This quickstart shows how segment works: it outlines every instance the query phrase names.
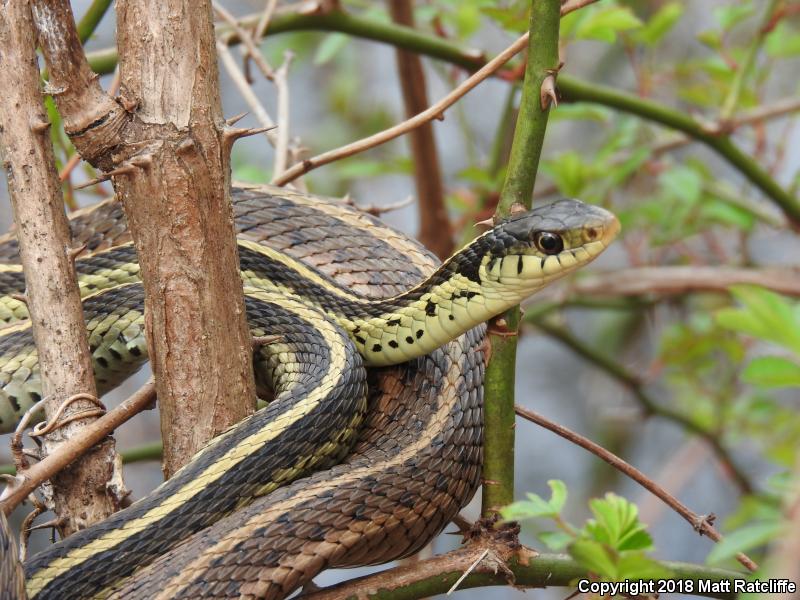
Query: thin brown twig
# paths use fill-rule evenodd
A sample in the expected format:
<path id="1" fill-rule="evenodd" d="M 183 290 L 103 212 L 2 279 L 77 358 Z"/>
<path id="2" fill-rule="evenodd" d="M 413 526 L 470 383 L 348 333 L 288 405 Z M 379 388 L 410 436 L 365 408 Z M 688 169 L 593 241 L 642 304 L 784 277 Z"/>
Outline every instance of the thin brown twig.
<path id="1" fill-rule="evenodd" d="M 283 185 L 318 167 L 353 155 L 387 142 L 435 119 L 442 119 L 444 111 L 499 69 L 514 56 L 527 47 L 528 35 L 527 32 L 439 101 L 417 115 L 383 131 L 335 149 L 304 160 L 293 166 L 272 182 L 276 185 Z"/>
<path id="2" fill-rule="evenodd" d="M 569 291 L 581 295 L 588 295 L 596 297 L 658 295 L 674 295 L 692 292 L 709 292 L 728 293 L 730 286 L 740 284 L 758 285 L 789 296 L 800 297 L 800 267 L 781 267 L 747 268 L 707 266 L 664 266 L 630 268 L 593 274 L 575 281 Z"/>
<path id="3" fill-rule="evenodd" d="M 212 4 L 214 11 L 225 21 L 229 24 L 236 33 L 242 45 L 240 48 L 244 56 L 253 60 L 266 79 L 272 80 L 275 74 L 273 69 L 268 63 L 263 55 L 258 49 L 255 41 L 245 28 L 241 26 L 237 19 L 222 6 L 217 2 L 213 0 Z M 220 40 L 227 45 L 224 39 Z"/>
<path id="4" fill-rule="evenodd" d="M 277 142 L 275 146 L 275 155 L 273 171 L 273 181 L 287 170 L 289 158 L 289 145 L 290 127 L 289 123 L 290 111 L 288 76 L 288 70 L 295 54 L 287 50 L 284 54 L 284 60 L 280 67 L 275 72 L 272 80 L 276 87 L 277 93 Z"/>
<path id="5" fill-rule="evenodd" d="M 149 406 L 155 399 L 155 385 L 151 377 L 148 382 L 118 406 L 93 422 L 83 427 L 80 438 L 72 438 L 58 447 L 58 451 L 48 456 L 22 473 L 17 474 L 16 483 L 9 486 L 4 490 L 0 504 L 0 510 L 7 515 L 43 482 L 48 479 L 82 455 L 126 421 Z"/>
<path id="6" fill-rule="evenodd" d="M 233 57 L 230 51 L 229 46 L 221 41 L 216 41 L 216 47 L 221 61 L 232 80 L 237 87 L 250 108 L 253 114 L 261 126 L 270 129 L 265 132 L 266 138 L 273 147 L 277 145 L 277 135 L 274 130 L 275 124 L 252 89 Z"/>
<path id="7" fill-rule="evenodd" d="M 690 523 L 695 530 L 716 542 L 720 542 L 724 537 L 712 526 L 714 515 L 698 515 L 643 473 L 619 457 L 601 446 L 561 425 L 554 422 L 537 413 L 516 404 L 515 409 L 516 414 L 555 433 L 561 437 L 587 450 L 644 487 L 668 505 L 677 513 Z M 753 572 L 758 569 L 758 565 L 743 553 L 737 553 L 736 558 L 744 567 Z"/>

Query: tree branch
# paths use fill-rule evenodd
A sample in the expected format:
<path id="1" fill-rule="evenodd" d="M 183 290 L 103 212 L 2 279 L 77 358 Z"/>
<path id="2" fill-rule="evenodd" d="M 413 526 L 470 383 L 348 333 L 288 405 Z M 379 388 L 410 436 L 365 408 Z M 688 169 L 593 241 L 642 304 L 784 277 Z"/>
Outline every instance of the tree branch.
<path id="1" fill-rule="evenodd" d="M 71 254 L 71 235 L 64 208 L 46 114 L 43 106 L 34 40 L 36 36 L 30 2 L 7 2 L 0 4 L 0 53 L 3 65 L 0 71 L 0 89 L 4 89 L 5 99 L 0 105 L 0 150 L 4 160 L 26 282 L 26 296 L 41 376 L 46 416 L 53 418 L 64 400 L 77 394 L 97 395 L 82 307 Z M 125 491 L 112 440 L 108 440 L 88 458 L 53 479 L 52 498 L 48 493 L 48 506 L 54 510 L 63 524 L 62 533 L 68 534 L 105 518 L 118 508 Z M 44 456 L 52 455 L 82 433 L 85 422 L 72 421 L 45 437 L 42 450 Z M 67 411 L 66 417 L 86 409 L 86 402 L 78 402 Z"/>
<path id="2" fill-rule="evenodd" d="M 453 230 L 445 203 L 445 195 L 432 123 L 427 122 L 411 132 L 409 136 L 419 210 L 419 241 L 441 259 L 447 258 L 454 251 Z M 404 103 L 406 118 L 411 118 L 416 114 L 424 111 L 428 106 L 428 102 L 425 75 L 419 55 L 402 49 L 396 49 L 396 59 Z M 389 3 L 389 9 L 394 21 L 404 26 L 414 27 L 413 0 L 396 0 Z"/>
<path id="3" fill-rule="evenodd" d="M 758 285 L 794 297 L 800 297 L 800 267 L 790 267 L 739 268 L 715 266 L 664 266 L 662 267 L 640 267 L 590 274 L 575 281 L 570 288 L 570 293 L 595 297 L 669 295 L 677 295 L 693 292 L 707 292 L 728 293 L 730 286 L 740 284 Z"/>
<path id="4" fill-rule="evenodd" d="M 16 477 L 16 482 L 14 486 L 5 490 L 0 500 L 0 511 L 7 515 L 43 482 L 61 471 L 105 439 L 118 427 L 138 413 L 152 405 L 156 401 L 155 386 L 151 378 L 145 385 L 115 408 L 81 429 L 81 436 L 72 438 L 59 446 L 57 450 Z"/>
<path id="5" fill-rule="evenodd" d="M 714 515 L 698 515 L 659 485 L 640 471 L 613 453 L 588 439 L 554 422 L 535 412 L 517 405 L 515 409 L 516 414 L 538 425 L 587 450 L 642 486 L 660 499 L 686 520 L 700 535 L 705 535 L 714 541 L 719 543 L 723 538 L 713 526 Z M 757 571 L 758 565 L 743 553 L 737 553 L 737 560 L 746 568 L 752 572 Z"/>
<path id="6" fill-rule="evenodd" d="M 447 593 L 463 573 L 478 561 L 487 547 L 478 543 L 457 550 L 412 564 L 357 578 L 300 596 L 304 600 L 338 600 L 342 598 L 352 598 L 382 600 L 414 600 Z M 540 588 L 558 586 L 570 586 L 574 580 L 588 577 L 589 573 L 568 556 L 557 554 L 538 554 L 532 549 L 522 547 L 516 551 L 494 549 L 490 560 L 480 560 L 477 566 L 458 584 L 458 590 L 492 586 L 508 586 Z M 729 581 L 746 578 L 743 574 L 733 571 L 678 562 L 663 561 L 659 563 L 674 573 L 676 578 L 691 580 Z M 736 594 L 715 593 L 706 597 L 732 600 Z M 508 576 L 499 565 L 506 566 L 513 576 L 513 582 L 509 582 Z"/>
<path id="7" fill-rule="evenodd" d="M 84 158 L 113 176 L 114 188 L 124 207 L 141 266 L 146 308 L 145 330 L 160 403 L 165 470 L 167 477 L 188 460 L 209 439 L 253 411 L 255 400 L 249 333 L 247 329 L 230 200 L 230 149 L 235 139 L 251 132 L 225 127 L 221 111 L 210 0 L 117 1 L 118 45 L 120 52 L 121 91 L 118 103 L 104 94 L 84 57 L 66 0 L 38 0 L 42 48 L 50 70 L 55 99 L 71 139 Z M 143 29 L 153 34 L 142 39 Z"/>
<path id="8" fill-rule="evenodd" d="M 542 95 L 549 82 L 555 87 L 555 77 L 559 68 L 558 44 L 561 6 L 559 0 L 537 0 L 531 2 L 527 62 L 521 100 L 505 179 L 494 219 L 508 215 L 516 203 L 529 209 L 548 119 L 550 98 Z M 485 428 L 482 505 L 482 513 L 485 518 L 514 500 L 514 391 L 517 337 L 520 315 L 518 306 L 492 321 L 489 328 L 490 358 L 486 372 L 484 391 L 487 400 L 484 407 Z"/>

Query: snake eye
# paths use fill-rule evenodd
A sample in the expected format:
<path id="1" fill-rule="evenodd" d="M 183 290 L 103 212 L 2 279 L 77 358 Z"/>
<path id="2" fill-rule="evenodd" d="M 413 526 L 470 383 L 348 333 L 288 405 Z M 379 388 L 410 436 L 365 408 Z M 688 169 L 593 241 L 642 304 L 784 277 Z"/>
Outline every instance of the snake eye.
<path id="1" fill-rule="evenodd" d="M 534 238 L 534 242 L 537 248 L 542 252 L 548 255 L 554 255 L 560 253 L 564 247 L 563 239 L 557 234 L 545 231 L 535 232 Z"/>

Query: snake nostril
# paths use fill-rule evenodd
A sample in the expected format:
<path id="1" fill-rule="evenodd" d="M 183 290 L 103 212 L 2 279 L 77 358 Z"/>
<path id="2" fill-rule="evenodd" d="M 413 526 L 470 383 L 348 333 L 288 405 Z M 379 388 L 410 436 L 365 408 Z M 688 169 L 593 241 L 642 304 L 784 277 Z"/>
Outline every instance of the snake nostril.
<path id="1" fill-rule="evenodd" d="M 590 242 L 595 240 L 599 238 L 600 234 L 597 228 L 593 227 L 589 227 L 584 230 L 584 236 L 585 240 Z"/>

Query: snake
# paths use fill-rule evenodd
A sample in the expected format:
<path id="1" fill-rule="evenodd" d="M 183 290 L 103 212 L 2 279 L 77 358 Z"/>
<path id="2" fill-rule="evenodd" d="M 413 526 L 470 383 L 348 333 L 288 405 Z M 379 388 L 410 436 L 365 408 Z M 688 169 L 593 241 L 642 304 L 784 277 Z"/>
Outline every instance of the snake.
<path id="1" fill-rule="evenodd" d="M 360 210 L 337 201 L 275 187 L 237 185 L 231 192 L 248 323 L 253 336 L 275 335 L 277 340 L 253 350 L 257 387 L 272 396 L 268 405 L 210 441 L 176 474 L 138 502 L 32 556 L 23 566 L 29 598 L 285 598 L 325 569 L 378 564 L 411 555 L 426 545 L 470 500 L 480 484 L 483 432 L 483 376 L 486 359 L 485 321 L 509 309 L 554 280 L 594 260 L 619 233 L 619 220 L 602 208 L 567 198 L 507 217 L 440 264 L 425 248 Z M 136 257 L 120 204 L 112 199 L 76 213 L 71 220 L 74 243 L 85 245 L 85 254 L 75 261 L 99 391 L 109 390 L 147 361 L 143 293 Z M 0 428 L 10 429 L 41 397 L 41 382 L 26 307 L 18 298 L 25 286 L 15 237 L 0 238 L 0 357 Z"/>

